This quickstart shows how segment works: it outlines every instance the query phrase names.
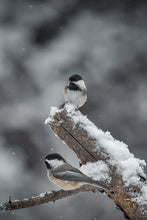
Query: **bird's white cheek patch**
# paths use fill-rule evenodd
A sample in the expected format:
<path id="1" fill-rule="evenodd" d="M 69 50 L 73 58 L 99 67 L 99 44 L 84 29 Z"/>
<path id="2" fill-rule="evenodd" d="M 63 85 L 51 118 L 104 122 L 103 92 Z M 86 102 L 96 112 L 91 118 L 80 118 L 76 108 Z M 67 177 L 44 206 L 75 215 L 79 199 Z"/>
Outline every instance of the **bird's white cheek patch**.
<path id="1" fill-rule="evenodd" d="M 80 87 L 80 89 L 84 90 L 88 90 L 87 89 L 83 80 L 80 80 L 76 82 L 73 82 Z"/>
<path id="2" fill-rule="evenodd" d="M 52 168 L 56 168 L 64 164 L 65 163 L 61 160 L 53 159 L 55 160 L 47 160 L 46 158 L 46 162 L 48 162 Z"/>

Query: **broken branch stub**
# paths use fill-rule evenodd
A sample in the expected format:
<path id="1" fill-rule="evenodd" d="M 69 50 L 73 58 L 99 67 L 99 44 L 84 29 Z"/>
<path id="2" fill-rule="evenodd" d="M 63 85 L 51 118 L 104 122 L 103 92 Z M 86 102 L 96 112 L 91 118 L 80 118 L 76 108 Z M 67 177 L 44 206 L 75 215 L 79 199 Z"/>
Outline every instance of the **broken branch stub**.
<path id="1" fill-rule="evenodd" d="M 104 149 L 99 140 L 92 135 L 88 131 L 86 123 L 83 122 L 85 116 L 84 116 L 76 110 L 69 110 L 66 106 L 62 109 L 57 109 L 52 112 L 50 117 L 46 120 L 46 124 L 48 124 L 51 128 L 60 138 L 63 141 L 74 151 L 80 160 L 82 165 L 88 162 L 95 162 L 101 160 L 107 164 L 109 168 L 109 174 L 112 180 L 110 181 L 105 180 L 101 182 L 111 188 L 113 190 L 110 192 L 106 192 L 113 200 L 116 205 L 120 207 L 120 208 L 127 217 L 131 219 L 147 219 L 147 205 L 141 205 L 133 199 L 135 194 L 141 194 L 141 190 L 138 186 L 132 185 L 126 186 L 122 178 L 115 165 L 113 166 L 110 162 L 110 157 L 112 157 L 107 150 Z"/>

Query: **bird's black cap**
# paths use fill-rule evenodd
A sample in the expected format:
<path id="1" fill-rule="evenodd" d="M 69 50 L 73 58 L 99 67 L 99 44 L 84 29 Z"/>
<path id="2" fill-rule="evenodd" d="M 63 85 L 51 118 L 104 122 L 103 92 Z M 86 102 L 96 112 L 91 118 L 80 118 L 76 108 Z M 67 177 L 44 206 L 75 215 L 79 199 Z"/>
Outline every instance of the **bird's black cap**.
<path id="1" fill-rule="evenodd" d="M 81 76 L 77 74 L 73 74 L 73 75 L 69 77 L 69 81 L 74 82 L 72 81 L 76 82 L 83 79 L 82 78 Z"/>
<path id="2" fill-rule="evenodd" d="M 65 162 L 66 162 L 64 158 L 60 155 L 56 153 L 52 153 L 54 154 L 50 154 L 46 156 L 44 160 L 48 159 L 46 160 L 52 160 L 56 159 L 61 160 Z"/>

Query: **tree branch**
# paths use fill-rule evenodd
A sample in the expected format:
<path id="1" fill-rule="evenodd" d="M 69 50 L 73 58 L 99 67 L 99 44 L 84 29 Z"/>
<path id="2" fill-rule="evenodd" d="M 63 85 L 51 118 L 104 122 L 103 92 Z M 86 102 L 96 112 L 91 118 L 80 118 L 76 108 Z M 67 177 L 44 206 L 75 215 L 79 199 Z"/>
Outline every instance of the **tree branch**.
<path id="1" fill-rule="evenodd" d="M 113 165 L 111 161 L 115 153 L 107 150 L 103 145 L 101 141 L 101 136 L 103 135 L 105 140 L 110 139 L 114 143 L 119 142 L 118 145 L 120 145 L 120 149 L 122 149 L 121 142 L 115 140 L 112 136 L 109 138 L 110 135 L 96 128 L 96 126 L 83 115 L 79 111 L 75 110 L 70 107 L 65 105 L 64 109 L 51 108 L 50 116 L 45 123 L 49 125 L 54 132 L 76 153 L 82 164 L 86 164 L 88 162 L 94 162 L 102 160 L 108 165 L 109 169 L 109 174 L 111 178 L 111 183 L 107 180 L 100 181 L 107 186 L 112 189 L 112 192 L 106 192 L 112 199 L 117 206 L 123 211 L 124 215 L 131 219 L 147 219 L 147 203 L 143 204 L 138 202 L 137 198 L 141 198 L 142 194 L 142 187 L 147 187 L 147 184 L 145 175 L 133 173 L 134 177 L 139 179 L 138 181 L 138 185 L 129 184 L 131 185 L 126 185 L 124 180 L 121 174 L 118 170 L 117 163 Z M 128 154 L 131 159 L 132 154 L 128 151 Z M 89 130 L 93 128 L 93 133 Z M 129 169 L 132 167 L 128 167 L 128 171 Z M 103 133 L 99 135 L 99 133 Z"/>
<path id="2" fill-rule="evenodd" d="M 11 198 L 9 198 L 9 201 L 5 203 L 0 205 L 0 211 L 11 211 L 26 208 L 33 206 L 39 205 L 50 202 L 55 202 L 57 200 L 71 196 L 77 194 L 81 192 L 86 192 L 90 191 L 95 192 L 99 189 L 97 189 L 93 186 L 85 185 L 77 189 L 73 190 L 66 191 L 62 190 L 56 191 L 49 193 L 43 193 L 35 197 L 33 197 L 29 199 L 25 199 L 20 201 L 16 200 L 17 201 L 11 201 Z"/>
<path id="3" fill-rule="evenodd" d="M 147 185 L 146 178 L 142 170 L 142 166 L 141 161 L 137 161 L 138 165 L 137 169 L 141 172 L 139 173 L 135 173 L 135 166 L 134 169 L 134 175 L 132 172 L 130 178 L 134 177 L 138 184 L 126 184 L 127 181 L 124 179 L 123 174 L 119 171 L 120 167 L 119 161 L 115 161 L 116 157 L 115 154 L 118 153 L 123 157 L 131 158 L 135 159 L 129 151 L 127 151 L 124 145 L 122 147 L 122 142 L 115 140 L 108 132 L 104 133 L 104 132 L 96 128 L 94 124 L 78 111 L 70 108 L 65 105 L 64 109 L 52 108 L 50 113 L 50 117 L 45 121 L 57 135 L 76 153 L 82 164 L 86 164 L 88 162 L 93 162 L 102 161 L 108 166 L 109 170 L 109 178 L 102 179 L 98 180 L 113 190 L 109 191 L 106 191 L 107 194 L 129 219 L 140 220 L 138 219 L 147 220 L 147 203 L 141 201 L 144 199 L 147 200 L 147 199 L 143 194 L 143 190 Z M 62 190 L 55 192 L 42 194 L 36 197 L 34 197 L 20 201 L 12 201 L 9 197 L 9 201 L 5 203 L 0 205 L 0 211 L 15 210 L 33 206 L 38 205 L 49 202 L 54 202 L 57 200 L 83 192 L 94 191 L 92 192 L 98 191 L 102 192 L 102 190 L 98 188 L 93 186 L 86 185 L 75 190 L 67 191 Z M 112 146 L 117 143 L 120 148 L 120 154 L 118 148 L 115 153 L 115 151 L 109 149 L 110 145 L 109 141 L 111 141 Z M 124 154 L 123 150 L 126 150 L 125 155 Z M 128 171 L 129 169 L 132 167 L 128 167 Z"/>

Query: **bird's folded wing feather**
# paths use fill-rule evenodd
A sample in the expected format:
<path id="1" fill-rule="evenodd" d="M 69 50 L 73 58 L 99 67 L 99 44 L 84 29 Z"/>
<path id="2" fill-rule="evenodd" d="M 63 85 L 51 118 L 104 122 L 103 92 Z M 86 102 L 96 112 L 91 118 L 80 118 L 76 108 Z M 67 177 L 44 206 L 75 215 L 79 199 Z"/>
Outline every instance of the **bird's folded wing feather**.
<path id="1" fill-rule="evenodd" d="M 58 178 L 62 180 L 69 181 L 75 181 L 88 183 L 99 187 L 105 190 L 110 190 L 110 188 L 105 185 L 93 180 L 84 174 L 79 170 L 73 167 L 69 164 L 64 164 L 66 165 L 63 165 L 57 168 L 53 171 L 52 172 L 53 176 L 56 178 Z"/>
<path id="2" fill-rule="evenodd" d="M 81 171 L 73 167 L 69 164 L 67 164 L 63 166 L 55 169 L 52 173 L 55 178 L 57 178 L 67 181 L 78 181 L 82 182 L 86 181 L 86 183 L 89 178 L 90 177 L 88 177 L 81 172 L 79 172 Z"/>

